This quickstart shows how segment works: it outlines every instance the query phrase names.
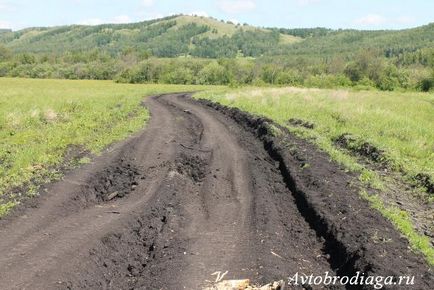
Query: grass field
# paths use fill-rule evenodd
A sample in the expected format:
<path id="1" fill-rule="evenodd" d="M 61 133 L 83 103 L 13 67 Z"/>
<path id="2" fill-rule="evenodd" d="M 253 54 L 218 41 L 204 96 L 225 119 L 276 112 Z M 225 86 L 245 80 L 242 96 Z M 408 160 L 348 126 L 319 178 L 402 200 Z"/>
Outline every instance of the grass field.
<path id="1" fill-rule="evenodd" d="M 111 143 L 124 138 L 141 128 L 148 118 L 148 113 L 140 104 L 144 96 L 167 92 L 198 90 L 202 87 L 161 85 L 138 85 L 116 84 L 111 81 L 79 81 L 12 79 L 0 78 L 0 216 L 4 214 L 24 197 L 29 195 L 36 194 L 38 184 L 58 178 L 59 174 L 56 167 L 63 162 L 65 156 L 70 148 L 79 148 L 96 154 Z M 85 157 L 80 162 L 87 162 Z"/>
<path id="2" fill-rule="evenodd" d="M 366 187 L 376 189 L 378 194 L 370 196 L 365 190 L 361 190 L 361 196 L 370 202 L 373 208 L 377 209 L 397 227 L 408 239 L 413 248 L 422 252 L 430 264 L 434 266 L 434 249 L 424 233 L 416 230 L 417 220 L 406 211 L 406 205 L 399 206 L 394 202 L 387 199 L 389 190 L 406 195 L 411 191 L 412 197 L 407 197 L 417 203 L 424 204 L 427 209 L 425 216 L 432 223 L 432 207 L 434 196 L 426 192 L 426 188 L 420 187 L 409 190 L 401 182 L 419 186 L 416 177 L 419 173 L 434 180 L 434 95 L 425 93 L 413 93 L 308 89 L 287 87 L 289 88 L 257 88 L 223 89 L 210 92 L 201 92 L 195 97 L 208 99 L 273 119 L 301 137 L 309 139 L 346 168 L 359 174 L 359 178 Z M 354 153 L 364 146 L 363 144 L 369 144 L 381 151 L 381 157 L 376 160 L 384 165 L 377 166 L 376 162 L 365 161 Z M 336 141 L 340 136 L 350 134 L 353 140 L 344 151 L 336 145 Z M 413 216 L 421 216 L 422 209 Z M 385 174 L 384 163 L 387 169 Z M 397 176 L 399 180 L 395 183 Z"/>
<path id="3" fill-rule="evenodd" d="M 314 125 L 314 129 L 306 129 L 302 127 L 291 128 L 308 137 L 314 138 L 325 147 L 332 144 L 335 139 L 344 134 L 351 133 L 357 140 L 353 146 L 367 142 L 384 151 L 384 158 L 392 168 L 406 172 L 410 177 L 422 172 L 434 179 L 434 95 L 423 93 L 398 93 L 394 92 L 330 90 L 291 88 L 273 88 L 267 89 L 249 88 L 251 89 L 224 90 L 213 92 L 203 92 L 197 97 L 204 97 L 251 112 L 269 117 L 283 125 L 288 126 L 288 120 L 292 118 L 310 122 Z"/>

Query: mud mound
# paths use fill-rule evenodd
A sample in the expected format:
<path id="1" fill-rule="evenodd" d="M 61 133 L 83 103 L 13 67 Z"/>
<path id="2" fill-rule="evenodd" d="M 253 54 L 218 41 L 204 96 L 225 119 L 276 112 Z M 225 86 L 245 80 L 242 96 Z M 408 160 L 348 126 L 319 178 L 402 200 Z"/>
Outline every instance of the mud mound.
<path id="1" fill-rule="evenodd" d="M 384 151 L 369 143 L 368 142 L 359 140 L 358 138 L 350 134 L 346 133 L 339 136 L 335 139 L 335 144 L 340 147 L 344 148 L 360 156 L 377 163 L 380 163 L 385 166 L 389 166 Z"/>
<path id="2" fill-rule="evenodd" d="M 428 193 L 433 194 L 434 194 L 434 182 L 428 174 L 422 173 L 420 173 L 415 176 L 414 175 L 414 179 L 419 186 L 426 188 Z"/>
<path id="3" fill-rule="evenodd" d="M 333 142 L 339 147 L 346 149 L 360 157 L 364 158 L 375 163 L 376 165 L 380 165 L 381 168 L 390 168 L 390 163 L 385 155 L 385 151 L 380 149 L 373 145 L 368 142 L 362 140 L 348 133 L 346 133 L 337 137 Z M 418 186 L 424 188 L 430 194 L 434 194 L 434 182 L 428 174 L 424 173 L 419 173 L 411 177 L 412 186 Z"/>
<path id="4" fill-rule="evenodd" d="M 198 155 L 194 155 L 183 153 L 181 153 L 178 157 L 175 162 L 175 167 L 177 172 L 184 175 L 188 176 L 194 180 L 195 182 L 199 182 L 204 179 L 206 175 L 207 165 L 207 161 L 202 157 Z"/>
<path id="5" fill-rule="evenodd" d="M 182 255 L 185 250 L 182 243 L 173 232 L 179 225 L 179 214 L 173 205 L 178 201 L 172 192 L 165 191 L 159 200 L 152 200 L 153 206 L 145 210 L 144 214 L 127 225 L 128 230 L 109 234 L 102 238 L 98 244 L 90 252 L 90 258 L 93 262 L 92 266 L 85 269 L 80 273 L 81 277 L 65 283 L 72 289 L 160 289 L 165 281 L 158 281 L 158 276 L 177 256 Z M 96 272 L 106 279 L 93 279 Z M 170 196 L 172 202 L 166 203 L 166 194 Z M 70 289 L 65 287 L 61 289 Z"/>
<path id="6" fill-rule="evenodd" d="M 84 198 L 88 201 L 92 200 L 99 201 L 105 201 L 123 197 L 129 193 L 137 187 L 141 174 L 140 170 L 132 164 L 121 158 L 117 163 L 109 166 L 102 171 L 97 173 L 89 179 L 80 197 Z"/>
<path id="7" fill-rule="evenodd" d="M 306 121 L 301 120 L 301 119 L 292 118 L 288 120 L 288 124 L 292 125 L 293 126 L 303 127 L 307 129 L 314 129 L 315 127 L 315 125 L 313 123 Z"/>

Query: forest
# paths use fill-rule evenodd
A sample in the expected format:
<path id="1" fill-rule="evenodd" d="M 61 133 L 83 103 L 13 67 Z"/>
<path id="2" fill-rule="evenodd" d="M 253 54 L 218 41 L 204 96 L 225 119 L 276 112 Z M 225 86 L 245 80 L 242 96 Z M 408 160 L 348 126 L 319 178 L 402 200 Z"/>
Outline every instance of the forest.
<path id="1" fill-rule="evenodd" d="M 241 85 L 287 85 L 324 88 L 349 87 L 364 89 L 376 88 L 382 90 L 411 90 L 430 91 L 434 86 L 434 24 L 404 30 L 378 31 L 338 30 L 322 28 L 293 29 L 275 28 L 261 28 L 221 21 L 211 18 L 178 15 L 160 19 L 130 24 L 107 24 L 95 26 L 78 25 L 49 28 L 30 28 L 18 31 L 0 31 L 0 76 L 38 78 L 114 80 L 118 82 L 143 83 Z"/>

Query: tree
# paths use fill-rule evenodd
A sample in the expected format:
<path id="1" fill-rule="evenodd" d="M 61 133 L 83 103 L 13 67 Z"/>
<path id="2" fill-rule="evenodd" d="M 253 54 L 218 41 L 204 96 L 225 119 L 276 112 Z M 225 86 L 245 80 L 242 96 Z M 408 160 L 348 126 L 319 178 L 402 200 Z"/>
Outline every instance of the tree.
<path id="1" fill-rule="evenodd" d="M 431 77 L 433 80 L 434 83 L 434 49 L 431 49 L 431 55 L 429 61 L 431 67 L 432 73 L 431 71 L 432 76 Z"/>
<path id="2" fill-rule="evenodd" d="M 207 65 L 200 71 L 199 76 L 199 83 L 201 84 L 214 85 L 224 85 L 228 84 L 230 80 L 229 75 L 229 74 L 226 69 L 215 61 L 213 61 Z"/>
<path id="3" fill-rule="evenodd" d="M 279 71 L 277 74 L 276 79 L 276 83 L 280 85 L 290 85 L 295 86 L 293 85 L 298 85 L 302 84 L 303 80 L 299 74 L 295 71 Z"/>
<path id="4" fill-rule="evenodd" d="M 272 64 L 268 64 L 264 66 L 263 66 L 261 70 L 261 79 L 265 82 L 271 84 L 275 84 L 277 75 L 278 75 L 279 71 L 281 71 L 281 67 L 280 69 L 277 65 Z"/>
<path id="5" fill-rule="evenodd" d="M 192 84 L 193 82 L 194 77 L 192 72 L 189 68 L 183 67 L 179 67 L 171 71 L 170 69 L 170 71 L 163 75 L 161 80 L 163 83 L 174 84 Z"/>
<path id="6" fill-rule="evenodd" d="M 0 45 L 0 61 L 6 61 L 10 59 L 11 57 L 11 53 L 7 48 L 2 45 Z"/>
<path id="7" fill-rule="evenodd" d="M 36 57 L 34 55 L 26 53 L 25 53 L 18 55 L 18 61 L 22 64 L 32 64 L 36 63 Z"/>

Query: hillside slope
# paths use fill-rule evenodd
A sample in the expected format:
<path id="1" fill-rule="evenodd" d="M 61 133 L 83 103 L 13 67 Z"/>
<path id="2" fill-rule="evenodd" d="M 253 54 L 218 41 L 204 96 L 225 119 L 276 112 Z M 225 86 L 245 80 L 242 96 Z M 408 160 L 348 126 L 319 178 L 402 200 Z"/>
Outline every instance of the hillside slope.
<path id="1" fill-rule="evenodd" d="M 296 57 L 305 56 L 310 60 L 327 57 L 341 56 L 349 58 L 362 49 L 373 49 L 385 57 L 393 57 L 411 53 L 410 58 L 418 58 L 420 53 L 434 47 L 434 23 L 415 28 L 398 30 L 365 31 L 345 29 L 334 30 L 323 28 L 292 29 L 278 28 L 260 28 L 244 24 L 236 24 L 206 17 L 183 15 L 177 15 L 159 19 L 127 24 L 106 24 L 94 26 L 78 25 L 51 27 L 28 28 L 18 31 L 3 31 L 0 35 L 0 44 L 16 53 L 32 53 L 56 55 L 61 55 L 66 52 L 87 51 L 95 49 L 117 55 L 131 49 L 159 57 L 168 57 L 189 56 L 206 58 L 235 57 L 243 56 L 250 57 L 258 57 L 264 55 L 274 56 L 279 55 Z"/>
<path id="2" fill-rule="evenodd" d="M 146 51 L 158 57 L 173 57 L 183 55 L 189 55 L 203 57 L 232 57 L 240 54 L 255 57 L 263 54 L 272 48 L 289 44 L 301 39 L 297 37 L 283 34 L 267 29 L 262 29 L 247 25 L 238 25 L 228 22 L 224 22 L 211 18 L 193 16 L 179 15 L 153 20 L 128 24 L 106 24 L 94 26 L 75 25 L 46 28 L 30 28 L 14 32 L 6 32 L 0 35 L 0 43 L 16 52 L 25 52 L 59 54 L 72 51 L 82 51 L 97 48 L 115 54 L 132 48 L 142 51 Z M 225 49 L 216 52 L 216 47 L 222 47 Z"/>
<path id="3" fill-rule="evenodd" d="M 365 31 L 345 29 L 346 30 L 334 30 L 322 28 L 306 29 L 275 29 L 280 33 L 304 38 L 305 41 L 293 45 L 288 49 L 281 51 L 282 54 L 293 55 L 303 55 L 318 56 L 342 54 L 346 56 L 350 56 L 362 49 L 373 49 L 378 51 L 386 57 L 392 57 L 400 55 L 404 53 L 413 52 L 422 49 L 429 49 L 434 47 L 434 22 L 430 24 L 410 29 L 396 30 L 383 30 Z"/>

